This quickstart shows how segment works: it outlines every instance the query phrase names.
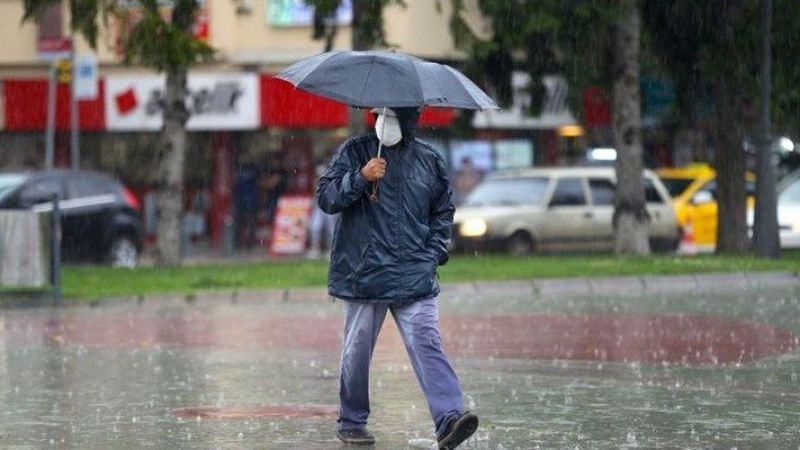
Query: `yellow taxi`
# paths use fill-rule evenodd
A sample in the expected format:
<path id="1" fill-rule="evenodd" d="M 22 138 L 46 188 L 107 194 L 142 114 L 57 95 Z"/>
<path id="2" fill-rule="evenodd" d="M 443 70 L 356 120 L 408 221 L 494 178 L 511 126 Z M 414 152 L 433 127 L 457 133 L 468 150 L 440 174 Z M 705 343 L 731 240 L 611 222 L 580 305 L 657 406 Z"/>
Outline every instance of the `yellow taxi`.
<path id="1" fill-rule="evenodd" d="M 692 227 L 694 242 L 698 251 L 714 251 L 716 244 L 718 217 L 716 173 L 708 164 L 695 163 L 684 167 L 663 168 L 655 170 L 672 197 L 676 218 L 681 229 L 686 233 L 686 225 L 690 222 Z M 753 174 L 748 172 L 746 176 L 747 204 L 748 210 L 752 210 L 754 206 L 755 178 Z"/>

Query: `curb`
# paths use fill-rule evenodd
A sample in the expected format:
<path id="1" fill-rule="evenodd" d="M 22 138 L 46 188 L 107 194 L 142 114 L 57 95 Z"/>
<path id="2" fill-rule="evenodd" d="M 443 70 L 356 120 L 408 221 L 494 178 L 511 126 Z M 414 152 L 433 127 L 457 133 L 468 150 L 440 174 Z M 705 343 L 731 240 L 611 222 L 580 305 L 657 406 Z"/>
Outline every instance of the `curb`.
<path id="1" fill-rule="evenodd" d="M 456 295 L 490 295 L 494 297 L 523 294 L 529 297 L 543 297 L 577 295 L 595 295 L 634 296 L 638 295 L 695 294 L 725 293 L 763 288 L 800 288 L 800 276 L 788 271 L 786 272 L 739 273 L 718 273 L 683 275 L 637 276 L 593 278 L 537 279 L 525 281 L 457 283 L 443 287 L 443 292 Z"/>

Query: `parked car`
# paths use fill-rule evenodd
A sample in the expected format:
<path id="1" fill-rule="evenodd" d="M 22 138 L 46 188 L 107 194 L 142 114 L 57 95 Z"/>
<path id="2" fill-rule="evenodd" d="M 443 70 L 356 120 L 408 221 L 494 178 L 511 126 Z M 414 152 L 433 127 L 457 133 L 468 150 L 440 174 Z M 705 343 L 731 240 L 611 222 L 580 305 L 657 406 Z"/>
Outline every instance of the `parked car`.
<path id="1" fill-rule="evenodd" d="M 614 229 L 612 223 L 615 199 L 615 172 L 613 167 L 582 167 L 578 168 L 546 168 L 522 169 L 492 174 L 475 188 L 455 214 L 453 239 L 455 250 L 475 250 L 482 249 L 506 251 L 512 254 L 526 254 L 536 251 L 611 251 L 614 247 Z M 645 187 L 647 207 L 652 219 L 649 229 L 651 247 L 657 251 L 673 251 L 679 242 L 679 232 L 668 192 L 653 172 L 645 171 L 643 177 Z"/>
<path id="2" fill-rule="evenodd" d="M 0 173 L 0 209 L 27 209 L 43 212 L 52 210 L 52 199 L 54 194 L 59 195 L 62 218 L 62 253 L 65 260 L 105 262 L 115 266 L 126 267 L 135 267 L 142 248 L 142 226 L 140 202 L 124 185 L 110 177 L 93 171 L 53 170 L 27 173 Z"/>
<path id="3" fill-rule="evenodd" d="M 800 248 L 800 172 L 794 172 L 779 182 L 777 189 L 778 194 L 777 203 L 777 210 L 780 240 L 781 248 L 787 249 L 792 248 Z"/>
<path id="4" fill-rule="evenodd" d="M 664 168 L 655 170 L 672 197 L 678 223 L 682 230 L 691 222 L 695 245 L 699 251 L 707 252 L 714 251 L 716 244 L 718 220 L 717 190 L 716 173 L 709 165 L 696 163 L 683 167 Z M 747 204 L 748 211 L 752 212 L 754 206 L 755 176 L 751 173 L 747 173 L 745 182 L 748 195 Z"/>

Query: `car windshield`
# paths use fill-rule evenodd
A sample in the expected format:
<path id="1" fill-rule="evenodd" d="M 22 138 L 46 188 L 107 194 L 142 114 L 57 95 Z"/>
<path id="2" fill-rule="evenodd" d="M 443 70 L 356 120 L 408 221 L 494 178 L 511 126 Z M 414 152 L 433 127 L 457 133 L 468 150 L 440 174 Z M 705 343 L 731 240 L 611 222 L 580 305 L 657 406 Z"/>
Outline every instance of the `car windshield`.
<path id="1" fill-rule="evenodd" d="M 661 178 L 662 183 L 663 183 L 670 195 L 670 196 L 674 198 L 679 196 L 691 185 L 694 180 L 693 179 L 679 178 Z"/>
<path id="2" fill-rule="evenodd" d="M 4 198 L 7 193 L 8 193 L 21 184 L 26 180 L 27 176 L 18 174 L 0 174 L 0 199 Z"/>
<path id="3" fill-rule="evenodd" d="M 800 180 L 796 180 L 787 186 L 779 195 L 778 203 L 786 205 L 795 204 L 795 205 L 800 204 Z"/>
<path id="4" fill-rule="evenodd" d="M 544 195 L 548 180 L 547 178 L 501 178 L 487 180 L 476 187 L 466 200 L 465 206 L 504 206 L 527 205 L 538 205 L 542 204 Z"/>

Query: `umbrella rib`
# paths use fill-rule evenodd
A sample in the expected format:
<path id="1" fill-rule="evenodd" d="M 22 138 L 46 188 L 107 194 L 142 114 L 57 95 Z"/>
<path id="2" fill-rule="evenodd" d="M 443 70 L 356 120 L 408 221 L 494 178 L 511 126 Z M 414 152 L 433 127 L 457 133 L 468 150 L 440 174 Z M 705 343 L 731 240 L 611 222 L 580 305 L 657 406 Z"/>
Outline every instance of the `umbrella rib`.
<path id="1" fill-rule="evenodd" d="M 359 103 L 364 103 L 363 101 L 371 76 L 375 63 L 376 59 L 374 55 L 370 56 L 370 61 L 371 61 L 367 75 L 361 95 L 358 99 Z M 374 106 L 383 106 L 381 105 L 371 105 Z"/>

